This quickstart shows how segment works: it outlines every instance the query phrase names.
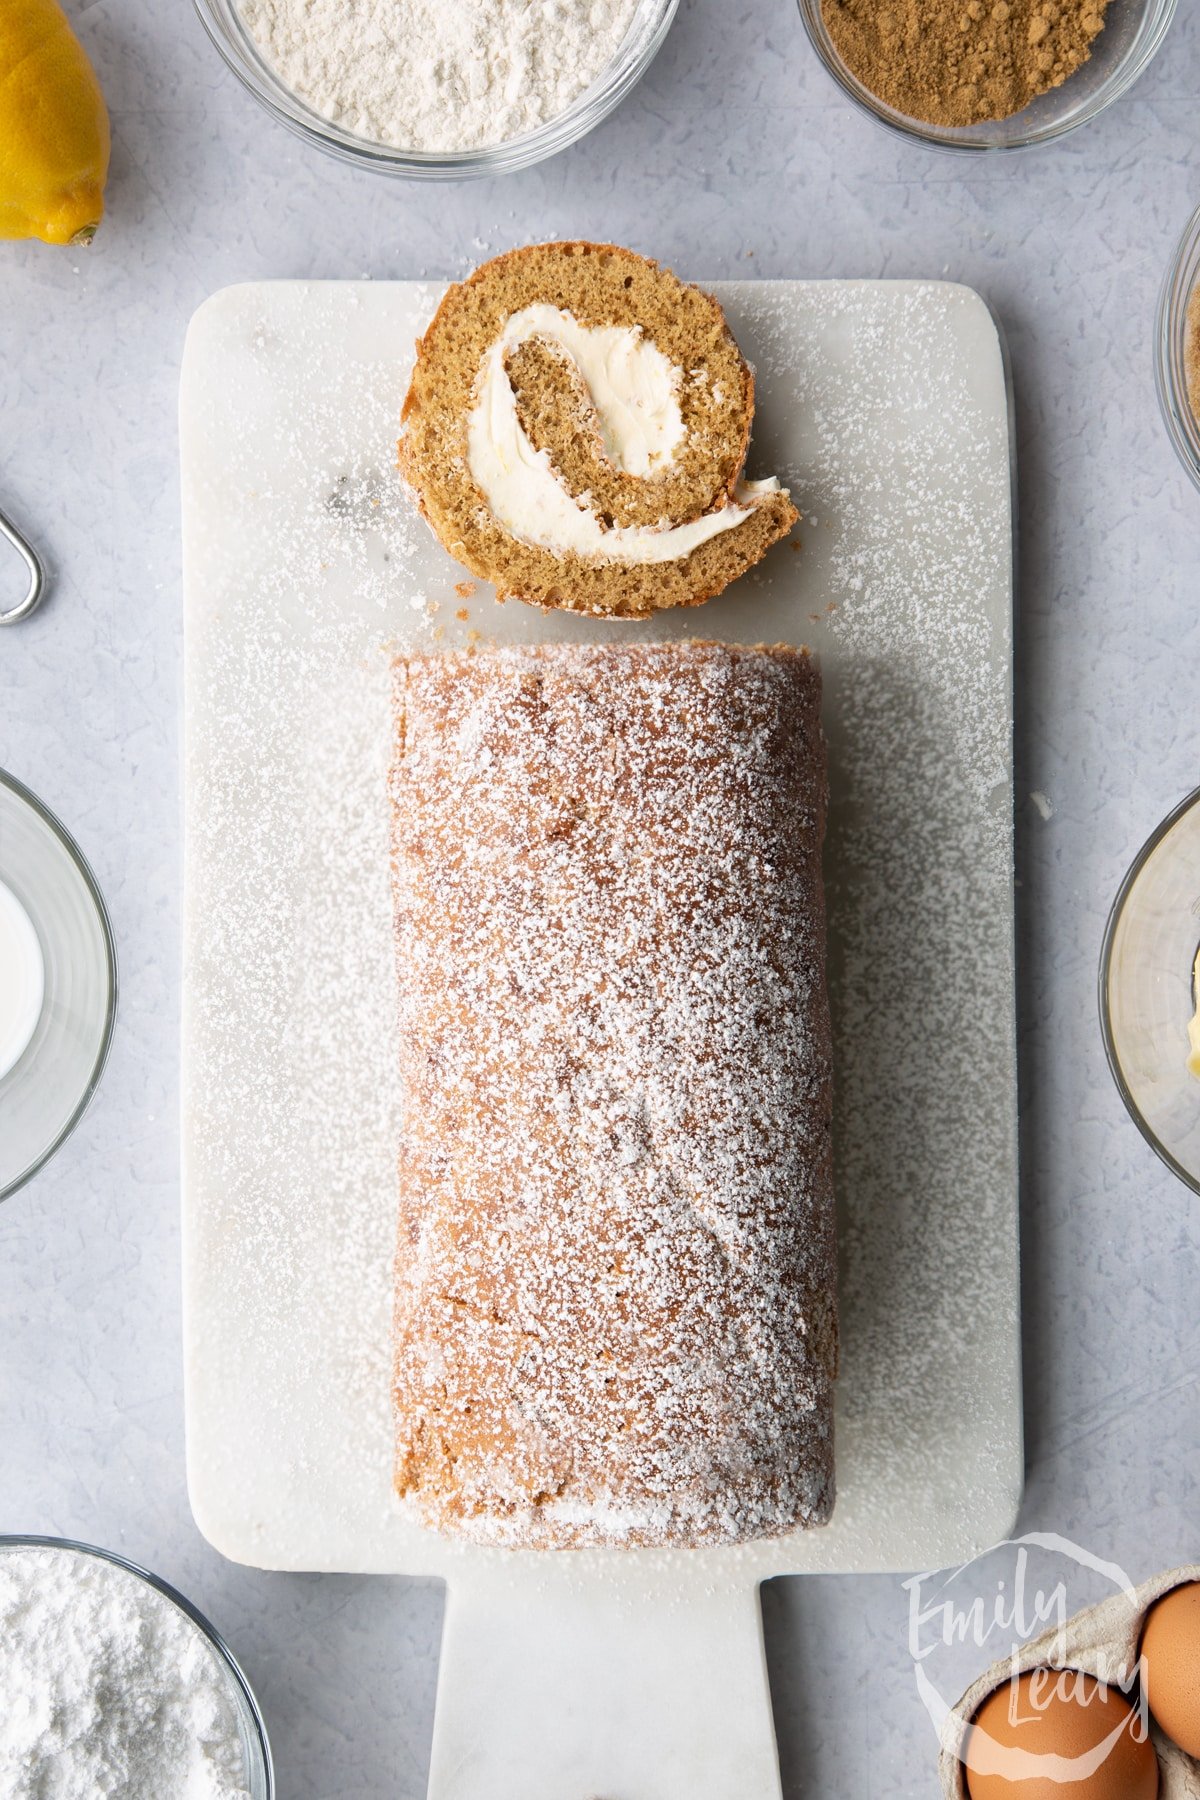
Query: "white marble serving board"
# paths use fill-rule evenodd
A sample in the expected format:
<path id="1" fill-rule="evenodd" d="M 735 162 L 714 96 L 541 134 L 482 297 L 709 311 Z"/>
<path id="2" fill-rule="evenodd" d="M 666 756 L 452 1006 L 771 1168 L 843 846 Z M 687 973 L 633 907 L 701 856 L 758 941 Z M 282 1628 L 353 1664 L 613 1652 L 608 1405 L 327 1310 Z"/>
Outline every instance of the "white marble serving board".
<path id="1" fill-rule="evenodd" d="M 774 1790 L 754 1588 L 774 1573 L 936 1567 L 960 1560 L 1007 1531 L 1022 1481 L 1011 828 L 1012 515 L 1007 381 L 994 322 L 978 295 L 947 283 L 724 283 L 714 287 L 758 373 L 758 410 L 748 474 L 785 477 L 804 516 L 793 541 L 717 602 L 640 625 L 613 625 L 497 604 L 442 552 L 397 485 L 393 446 L 415 340 L 437 301 L 431 286 L 359 283 L 266 283 L 219 292 L 193 318 L 184 359 L 181 408 L 186 624 L 186 918 L 183 1079 L 185 1347 L 189 1489 L 200 1529 L 229 1557 L 263 1567 L 442 1574 L 452 1583 L 433 1785 L 444 1796 L 560 1800 L 584 1793 L 711 1796 Z M 733 1551 L 532 1555 L 458 1548 L 417 1527 L 392 1498 L 388 1380 L 396 1104 L 386 798 L 388 652 L 398 648 L 604 636 L 715 637 L 807 643 L 821 655 L 833 786 L 827 871 L 837 1087 L 843 1358 L 837 1405 L 838 1508 L 826 1529 Z M 651 1722 L 666 1710 L 687 1721 L 663 1753 Z M 542 1698 L 526 1718 L 532 1670 Z"/>

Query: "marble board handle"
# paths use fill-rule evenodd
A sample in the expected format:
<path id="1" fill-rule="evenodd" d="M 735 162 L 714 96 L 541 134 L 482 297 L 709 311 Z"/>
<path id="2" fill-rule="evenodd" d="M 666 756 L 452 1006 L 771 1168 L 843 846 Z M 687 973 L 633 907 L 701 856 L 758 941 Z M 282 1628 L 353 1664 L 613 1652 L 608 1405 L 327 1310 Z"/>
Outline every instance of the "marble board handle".
<path id="1" fill-rule="evenodd" d="M 619 1581 L 593 1572 L 545 1580 L 514 1572 L 450 1585 L 447 1597 L 432 1754 L 429 1800 L 779 1800 L 780 1787 L 757 1588 L 702 1587 L 691 1581 L 670 1592 L 656 1582 L 639 1589 L 624 1571 Z"/>

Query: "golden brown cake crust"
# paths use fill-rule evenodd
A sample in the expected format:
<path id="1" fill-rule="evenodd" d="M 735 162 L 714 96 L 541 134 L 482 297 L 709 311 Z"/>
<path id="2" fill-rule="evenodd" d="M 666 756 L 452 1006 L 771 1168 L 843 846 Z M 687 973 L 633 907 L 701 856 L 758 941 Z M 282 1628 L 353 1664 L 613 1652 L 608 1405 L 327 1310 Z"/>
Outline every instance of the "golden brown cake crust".
<path id="1" fill-rule="evenodd" d="M 611 244 L 565 242 L 523 247 L 493 259 L 447 291 L 421 341 L 403 412 L 398 464 L 423 514 L 448 552 L 506 596 L 549 607 L 622 617 L 644 617 L 661 608 L 702 603 L 757 563 L 796 524 L 797 511 L 781 489 L 753 496 L 748 517 L 674 562 L 647 564 L 602 562 L 567 551 L 559 553 L 512 538 L 492 514 L 468 467 L 467 426 L 481 364 L 508 318 L 529 304 L 544 302 L 572 313 L 583 325 L 639 326 L 685 374 L 678 395 L 687 434 L 675 466 L 647 479 L 623 475 L 604 459 L 572 365 L 543 340 L 529 339 L 507 359 L 522 422 L 536 448 L 545 448 L 570 493 L 589 496 L 594 511 L 620 525 L 682 524 L 730 502 L 745 462 L 754 410 L 754 379 L 715 300 L 649 259 Z"/>
<path id="2" fill-rule="evenodd" d="M 833 1503 L 832 1386 L 836 1360 L 835 1250 L 830 1144 L 831 1082 L 820 859 L 826 801 L 818 671 L 803 651 L 697 644 L 553 646 L 402 659 L 395 665 L 394 886 L 405 1107 L 395 1321 L 396 1487 L 435 1528 L 486 1543 L 539 1547 L 725 1544 L 824 1522 Z"/>

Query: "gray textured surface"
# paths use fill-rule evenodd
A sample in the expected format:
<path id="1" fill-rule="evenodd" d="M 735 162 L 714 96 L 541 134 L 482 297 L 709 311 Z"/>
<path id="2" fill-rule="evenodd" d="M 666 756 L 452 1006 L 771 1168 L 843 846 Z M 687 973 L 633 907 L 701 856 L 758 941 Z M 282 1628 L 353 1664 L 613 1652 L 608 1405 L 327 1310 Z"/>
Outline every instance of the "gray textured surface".
<path id="1" fill-rule="evenodd" d="M 1023 1524 L 1068 1532 L 1139 1577 L 1195 1555 L 1200 1433 L 1195 1205 L 1156 1163 L 1124 1115 L 1103 1063 L 1093 998 L 1103 916 L 1126 861 L 1155 820 L 1196 780 L 1190 651 L 1199 505 L 1159 426 L 1150 372 L 1154 301 L 1163 270 L 1200 189 L 1196 112 L 1200 19 L 1186 3 L 1158 64 L 1127 100 L 1072 141 L 1017 160 L 967 166 L 900 146 L 846 107 L 812 59 L 790 0 L 752 0 L 735 19 L 713 0 L 688 0 L 649 79 L 600 131 L 555 162 L 503 182 L 437 190 L 385 185 L 311 154 L 265 120 L 218 63 L 182 0 L 68 0 L 108 89 L 116 136 L 110 219 L 91 253 L 0 246 L 0 494 L 54 561 L 59 588 L 37 620 L 0 638 L 0 761 L 31 784 L 78 834 L 110 900 L 122 957 L 123 1007 L 113 1061 L 97 1104 L 60 1159 L 0 1215 L 0 1529 L 75 1533 L 147 1561 L 208 1609 L 242 1655 L 263 1700 L 279 1757 L 282 1800 L 359 1800 L 423 1794 L 441 1603 L 437 1587 L 389 1580 L 248 1575 L 207 1551 L 190 1521 L 183 1484 L 178 1307 L 177 1140 L 179 591 L 174 409 L 178 358 L 187 316 L 218 285 L 255 276 L 454 275 L 515 239 L 565 233 L 626 239 L 697 275 L 952 275 L 981 289 L 1005 324 L 1015 364 L 1023 513 L 1018 735 L 1028 1489 Z M 787 1794 L 934 1796 L 935 1746 L 906 1655 L 907 1597 L 894 1579 L 819 1578 L 777 1584 L 765 1599 Z M 1035 789 L 1054 805 L 1048 822 L 1026 798 Z"/>

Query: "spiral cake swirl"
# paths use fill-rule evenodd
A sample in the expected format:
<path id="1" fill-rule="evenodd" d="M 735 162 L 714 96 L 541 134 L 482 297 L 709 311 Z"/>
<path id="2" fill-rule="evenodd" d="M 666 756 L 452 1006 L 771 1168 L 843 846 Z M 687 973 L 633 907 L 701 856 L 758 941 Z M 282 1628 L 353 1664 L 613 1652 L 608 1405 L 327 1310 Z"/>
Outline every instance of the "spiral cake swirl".
<path id="1" fill-rule="evenodd" d="M 425 516 L 448 551 L 505 597 L 593 614 L 641 618 L 661 608 L 702 603 L 754 565 L 797 521 L 790 498 L 774 479 L 750 483 L 742 478 L 754 412 L 754 379 L 715 301 L 650 260 L 614 246 L 562 242 L 520 249 L 494 259 L 448 291 L 422 341 L 403 413 L 399 465 Z"/>

